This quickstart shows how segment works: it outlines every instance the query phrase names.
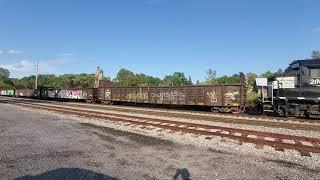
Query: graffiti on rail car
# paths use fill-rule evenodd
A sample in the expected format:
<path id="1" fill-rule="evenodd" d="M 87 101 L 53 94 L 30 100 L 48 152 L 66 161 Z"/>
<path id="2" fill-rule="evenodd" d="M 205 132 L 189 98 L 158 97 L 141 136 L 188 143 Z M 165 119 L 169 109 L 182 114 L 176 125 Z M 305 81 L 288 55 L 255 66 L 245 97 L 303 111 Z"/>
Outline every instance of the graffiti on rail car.
<path id="1" fill-rule="evenodd" d="M 83 91 L 82 94 L 82 98 L 88 98 L 88 92 L 87 91 Z"/>
<path id="2" fill-rule="evenodd" d="M 157 93 L 151 93 L 151 97 L 152 99 L 156 99 L 157 103 L 164 103 L 166 101 L 183 101 L 187 98 L 186 97 L 185 93 L 180 91 L 174 90 L 170 91 Z"/>
<path id="3" fill-rule="evenodd" d="M 58 98 L 62 98 L 75 99 L 83 99 L 82 92 L 82 90 L 60 90 L 57 95 Z"/>
<path id="4" fill-rule="evenodd" d="M 240 95 L 239 91 L 231 91 L 233 92 L 229 92 L 225 94 L 225 99 L 226 105 L 233 105 L 231 104 L 235 105 L 238 105 L 238 102 L 237 101 L 240 96 Z"/>
<path id="5" fill-rule="evenodd" d="M 207 92 L 207 96 L 210 102 L 213 103 L 217 103 L 218 102 L 215 90 L 214 90 Z"/>
<path id="6" fill-rule="evenodd" d="M 140 91 L 141 92 L 135 93 L 131 93 L 127 94 L 127 99 L 131 101 L 133 101 L 137 99 L 140 99 L 146 101 L 148 100 L 148 93 Z"/>
<path id="7" fill-rule="evenodd" d="M 13 96 L 14 94 L 14 90 L 1 90 L 1 95 L 9 96 Z"/>
<path id="8" fill-rule="evenodd" d="M 47 93 L 49 94 L 47 94 L 49 98 L 55 98 L 56 96 L 56 91 L 52 90 L 48 90 Z"/>
<path id="9" fill-rule="evenodd" d="M 105 100 L 111 100 L 111 94 L 110 90 L 106 90 L 105 93 Z"/>

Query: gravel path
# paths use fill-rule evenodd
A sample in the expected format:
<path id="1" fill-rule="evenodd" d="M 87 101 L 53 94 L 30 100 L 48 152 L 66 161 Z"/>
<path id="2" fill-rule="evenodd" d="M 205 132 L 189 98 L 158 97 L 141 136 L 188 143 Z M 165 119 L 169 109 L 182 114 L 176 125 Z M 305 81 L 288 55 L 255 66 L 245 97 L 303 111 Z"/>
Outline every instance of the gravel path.
<path id="1" fill-rule="evenodd" d="M 107 127 L 100 126 L 97 120 L 84 119 L 40 111 L 34 111 L 7 104 L 0 103 L 0 177 L 20 177 L 17 179 L 26 179 L 31 178 L 46 179 L 54 177 L 58 179 L 64 178 L 73 179 L 93 179 L 97 178 L 104 179 L 172 179 L 177 172 L 186 176 L 189 172 L 191 179 L 320 179 L 320 168 L 301 164 L 299 160 L 295 162 L 282 159 L 277 159 L 261 156 L 241 153 L 213 146 L 207 147 L 188 144 L 173 138 L 168 138 L 164 135 L 159 138 L 123 131 L 116 129 L 116 125 L 111 125 Z"/>

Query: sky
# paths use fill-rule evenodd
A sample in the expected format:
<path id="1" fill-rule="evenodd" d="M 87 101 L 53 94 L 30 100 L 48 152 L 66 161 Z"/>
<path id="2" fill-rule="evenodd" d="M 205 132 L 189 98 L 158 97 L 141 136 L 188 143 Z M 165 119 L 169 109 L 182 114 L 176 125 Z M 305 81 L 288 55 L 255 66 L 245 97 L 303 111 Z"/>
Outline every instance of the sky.
<path id="1" fill-rule="evenodd" d="M 144 73 L 162 78 L 177 71 L 190 75 L 193 81 L 204 80 L 208 67 L 216 70 L 218 76 L 234 74 L 240 72 L 250 72 L 261 73 L 267 70 L 275 71 L 280 68 L 285 68 L 292 60 L 309 58 L 312 50 L 320 49 L 320 0 L 270 0 L 266 1 L 252 0 L 66 0 L 0 0 L 0 66 L 9 69 L 12 77 L 21 78 L 35 73 L 34 63 L 39 60 L 39 70 L 41 74 L 90 73 L 94 73 L 97 66 L 103 69 L 106 75 L 114 78 L 119 69 L 126 68 L 136 73 Z"/>

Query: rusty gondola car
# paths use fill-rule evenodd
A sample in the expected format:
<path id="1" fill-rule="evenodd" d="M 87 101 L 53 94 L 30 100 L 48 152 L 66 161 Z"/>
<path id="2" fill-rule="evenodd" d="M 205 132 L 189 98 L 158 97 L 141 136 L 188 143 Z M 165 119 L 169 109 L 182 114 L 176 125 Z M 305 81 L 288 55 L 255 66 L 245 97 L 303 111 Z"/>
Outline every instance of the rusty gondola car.
<path id="1" fill-rule="evenodd" d="M 14 96 L 17 97 L 32 98 L 34 98 L 39 96 L 39 91 L 34 89 L 15 89 L 15 91 Z"/>
<path id="2" fill-rule="evenodd" d="M 90 102 L 98 102 L 106 104 L 112 104 L 115 102 L 131 102 L 136 103 L 169 105 L 206 106 L 210 107 L 214 110 L 221 112 L 240 112 L 244 110 L 246 99 L 246 92 L 245 77 L 243 73 L 240 73 L 240 82 L 237 84 L 209 85 L 178 86 L 166 86 L 146 87 L 114 87 L 110 81 L 103 81 L 99 82 L 100 86 L 98 88 L 78 89 L 65 89 L 59 90 L 47 88 L 41 88 L 37 90 L 31 89 L 2 90 L 1 95 L 30 98 L 53 100 L 72 101 L 76 100 Z"/>
<path id="3" fill-rule="evenodd" d="M 106 104 L 111 104 L 115 102 L 128 102 L 150 104 L 177 105 L 204 106 L 211 107 L 212 110 L 216 110 L 220 112 L 240 112 L 244 110 L 246 99 L 246 92 L 245 77 L 243 73 L 240 73 L 240 83 L 236 84 L 210 85 L 179 86 L 173 87 L 175 86 L 165 87 L 160 86 L 154 87 L 114 87 L 110 85 L 106 87 L 100 87 L 95 89 L 94 96 L 96 101 Z"/>

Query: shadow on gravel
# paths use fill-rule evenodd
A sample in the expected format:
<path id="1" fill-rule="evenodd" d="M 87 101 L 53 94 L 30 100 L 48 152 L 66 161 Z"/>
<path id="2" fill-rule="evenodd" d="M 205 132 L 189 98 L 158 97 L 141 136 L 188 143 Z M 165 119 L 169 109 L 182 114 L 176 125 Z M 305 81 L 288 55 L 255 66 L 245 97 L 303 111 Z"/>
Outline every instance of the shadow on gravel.
<path id="1" fill-rule="evenodd" d="M 289 168 L 304 169 L 302 170 L 309 171 L 311 173 L 319 174 L 320 172 L 320 168 L 314 169 L 309 168 L 306 166 L 301 165 L 296 163 L 290 162 L 283 160 L 267 160 L 265 161 L 276 163 Z"/>
<path id="2" fill-rule="evenodd" d="M 175 143 L 171 141 L 161 139 L 143 135 L 129 132 L 118 130 L 111 128 L 100 126 L 88 123 L 80 123 L 81 126 L 89 128 L 93 128 L 98 130 L 104 133 L 114 135 L 112 136 L 118 137 L 116 136 L 124 137 L 136 143 L 137 143 L 148 146 L 167 146 L 174 147 L 175 145 Z M 100 138 L 103 140 L 114 142 L 115 140 L 114 138 L 99 134 L 99 138 Z"/>
<path id="3" fill-rule="evenodd" d="M 15 180 L 117 180 L 117 178 L 107 175 L 99 173 L 97 173 L 93 171 L 85 169 L 73 168 L 59 168 L 61 169 L 57 169 L 46 172 L 38 175 L 32 176 L 24 176 L 13 179 Z"/>

